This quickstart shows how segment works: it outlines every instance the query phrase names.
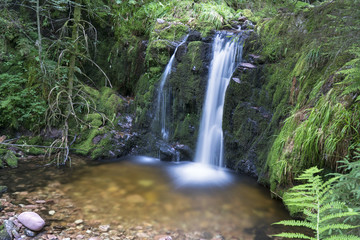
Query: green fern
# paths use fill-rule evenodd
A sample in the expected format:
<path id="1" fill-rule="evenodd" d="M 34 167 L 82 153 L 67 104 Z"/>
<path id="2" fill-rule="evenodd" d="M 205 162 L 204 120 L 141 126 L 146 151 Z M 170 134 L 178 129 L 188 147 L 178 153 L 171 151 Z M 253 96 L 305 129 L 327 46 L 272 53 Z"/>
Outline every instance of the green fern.
<path id="1" fill-rule="evenodd" d="M 339 72 L 340 73 L 345 74 L 345 80 L 339 84 L 346 85 L 343 94 L 358 93 L 360 92 L 360 48 L 359 46 L 355 47 L 355 46 L 348 51 L 352 54 L 355 55 L 355 58 L 345 64 L 344 69 Z M 356 101 L 360 100 L 359 97 L 356 100 Z"/>
<path id="2" fill-rule="evenodd" d="M 339 178 L 338 176 L 331 178 L 325 182 L 322 179 L 318 174 L 322 171 L 316 167 L 312 167 L 304 172 L 296 179 L 305 181 L 305 183 L 291 188 L 284 196 L 284 203 L 294 212 L 300 212 L 304 214 L 305 218 L 304 220 L 286 220 L 275 223 L 287 226 L 303 227 L 311 229 L 314 233 L 314 236 L 310 236 L 300 233 L 289 233 L 287 232 L 274 235 L 279 237 L 317 240 L 348 239 L 360 240 L 360 237 L 349 235 L 334 235 L 328 236 L 329 231 L 333 232 L 337 230 L 346 230 L 358 227 L 353 225 L 342 223 L 339 221 L 334 223 L 334 220 L 339 220 L 345 217 L 359 215 L 359 213 L 354 211 L 346 206 L 345 203 L 338 201 L 328 202 L 332 192 L 333 185 Z M 333 210 L 337 210 L 335 214 Z"/>

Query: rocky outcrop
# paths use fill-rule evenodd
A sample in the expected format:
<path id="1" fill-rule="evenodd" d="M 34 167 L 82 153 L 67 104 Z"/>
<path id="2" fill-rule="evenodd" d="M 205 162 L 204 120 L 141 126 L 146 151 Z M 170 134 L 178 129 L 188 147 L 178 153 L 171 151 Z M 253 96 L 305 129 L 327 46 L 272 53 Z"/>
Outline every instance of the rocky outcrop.
<path id="1" fill-rule="evenodd" d="M 253 33 L 245 43 L 242 63 L 240 63 L 232 78 L 227 90 L 224 109 L 224 118 L 223 123 L 225 146 L 225 156 L 227 166 L 237 171 L 246 173 L 253 176 L 258 176 L 264 164 L 264 154 L 266 150 L 267 129 L 272 117 L 271 109 L 269 105 L 268 97 L 262 89 L 265 83 L 265 78 L 263 70 L 263 65 L 258 61 L 261 57 L 249 51 L 254 49 L 253 40 L 258 37 Z"/>

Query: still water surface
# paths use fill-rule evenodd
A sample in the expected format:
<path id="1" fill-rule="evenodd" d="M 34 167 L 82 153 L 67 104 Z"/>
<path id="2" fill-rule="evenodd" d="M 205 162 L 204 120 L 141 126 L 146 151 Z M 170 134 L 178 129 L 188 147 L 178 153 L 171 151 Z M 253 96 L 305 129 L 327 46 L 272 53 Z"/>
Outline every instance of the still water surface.
<path id="1" fill-rule="evenodd" d="M 99 220 L 103 223 L 109 223 L 114 220 L 119 221 L 128 226 L 133 225 L 147 223 L 159 229 L 208 232 L 212 236 L 221 235 L 228 239 L 235 236 L 239 239 L 272 239 L 267 236 L 281 230 L 270 224 L 290 217 L 280 202 L 271 198 L 268 190 L 259 185 L 254 179 L 244 176 L 240 176 L 233 173 L 207 169 L 203 178 L 197 165 L 193 163 L 182 163 L 178 164 L 161 162 L 156 159 L 144 157 L 135 157 L 115 162 L 87 166 L 73 171 L 68 181 L 59 187 L 82 209 L 85 219 Z"/>

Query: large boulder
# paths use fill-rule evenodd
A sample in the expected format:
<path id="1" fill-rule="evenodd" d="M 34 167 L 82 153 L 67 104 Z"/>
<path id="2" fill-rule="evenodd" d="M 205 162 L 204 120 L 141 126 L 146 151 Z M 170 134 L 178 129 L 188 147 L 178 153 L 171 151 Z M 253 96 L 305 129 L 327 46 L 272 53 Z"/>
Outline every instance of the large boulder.
<path id="1" fill-rule="evenodd" d="M 18 217 L 18 219 L 23 225 L 31 230 L 35 231 L 39 231 L 45 226 L 45 222 L 37 213 L 31 212 L 22 212 Z"/>

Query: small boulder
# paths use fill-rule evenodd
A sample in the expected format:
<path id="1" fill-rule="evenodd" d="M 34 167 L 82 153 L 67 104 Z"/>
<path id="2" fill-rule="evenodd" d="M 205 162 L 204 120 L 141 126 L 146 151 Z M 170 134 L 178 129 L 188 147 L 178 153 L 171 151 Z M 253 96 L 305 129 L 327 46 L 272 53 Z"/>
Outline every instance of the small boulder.
<path id="1" fill-rule="evenodd" d="M 26 227 L 33 231 L 39 231 L 45 226 L 45 222 L 37 213 L 31 212 L 23 212 L 18 216 L 18 220 Z"/>

